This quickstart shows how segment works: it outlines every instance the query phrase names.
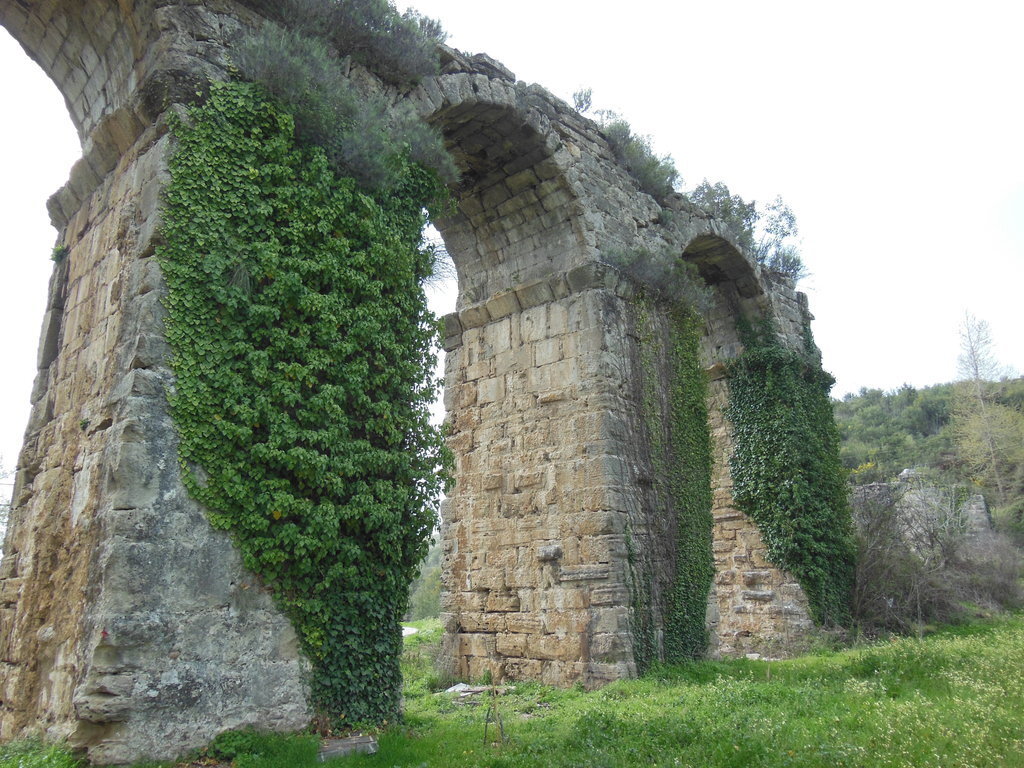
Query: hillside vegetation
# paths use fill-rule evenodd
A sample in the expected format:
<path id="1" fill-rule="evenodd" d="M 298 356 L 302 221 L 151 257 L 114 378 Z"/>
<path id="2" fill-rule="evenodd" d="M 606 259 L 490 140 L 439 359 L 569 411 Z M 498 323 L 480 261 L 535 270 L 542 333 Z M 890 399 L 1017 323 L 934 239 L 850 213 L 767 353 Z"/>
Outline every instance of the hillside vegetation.
<path id="1" fill-rule="evenodd" d="M 841 441 L 840 456 L 854 484 L 894 481 L 904 468 L 926 469 L 937 483 L 962 484 L 984 494 L 998 522 L 1008 527 L 1019 527 L 1024 509 L 1024 385 L 1024 377 L 997 381 L 969 382 L 942 384 L 919 389 L 906 385 L 894 391 L 862 388 L 858 394 L 846 396 L 833 404 Z M 993 469 L 972 461 L 971 444 L 986 427 L 990 435 L 980 434 L 982 440 L 992 439 L 1001 464 Z M 979 423 L 978 414 L 970 408 L 972 400 L 977 401 L 979 392 L 987 408 L 985 414 L 992 424 Z"/>

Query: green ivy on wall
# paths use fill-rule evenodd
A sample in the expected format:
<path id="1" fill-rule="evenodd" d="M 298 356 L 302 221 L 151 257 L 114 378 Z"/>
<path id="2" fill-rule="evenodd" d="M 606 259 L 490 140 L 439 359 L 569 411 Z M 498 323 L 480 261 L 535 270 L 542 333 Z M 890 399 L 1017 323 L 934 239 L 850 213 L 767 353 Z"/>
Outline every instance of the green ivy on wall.
<path id="1" fill-rule="evenodd" d="M 644 297 L 635 303 L 642 375 L 642 409 L 654 478 L 655 501 L 659 514 L 673 514 L 675 570 L 662 600 L 663 658 L 670 663 L 703 656 L 707 647 L 706 613 L 708 596 L 714 573 L 712 550 L 711 442 L 708 422 L 706 378 L 700 358 L 699 345 L 703 319 L 687 304 L 664 302 L 657 306 Z M 634 588 L 638 628 L 644 630 L 636 640 L 637 664 L 643 668 L 655 653 L 647 613 L 652 609 L 639 598 L 650 593 Z M 657 333 L 653 319 L 655 312 L 664 317 L 664 333 Z"/>
<path id="2" fill-rule="evenodd" d="M 331 171 L 321 149 L 296 145 L 292 118 L 251 83 L 214 83 L 208 101 L 173 126 L 178 145 L 171 159 L 159 261 L 168 287 L 166 328 L 176 380 L 170 406 L 180 437 L 179 452 L 186 487 L 205 506 L 213 526 L 231 531 L 247 567 L 258 573 L 294 624 L 312 666 L 311 692 L 313 708 L 333 726 L 393 720 L 399 713 L 401 636 L 398 622 L 407 604 L 407 589 L 433 528 L 442 476 L 437 471 L 443 452 L 441 436 L 428 422 L 428 407 L 435 395 L 433 342 L 437 325 L 427 310 L 420 283 L 430 270 L 431 256 L 420 248 L 424 207 L 438 191 L 436 177 L 398 156 L 391 158 L 398 182 L 377 200 Z"/>
<path id="3" fill-rule="evenodd" d="M 706 376 L 700 358 L 700 335 L 703 321 L 696 313 L 675 307 L 670 314 L 672 331 L 670 355 L 671 387 L 669 394 L 669 437 L 672 461 L 666 468 L 667 484 L 675 508 L 678 527 L 676 546 L 676 577 L 666 603 L 664 652 L 665 660 L 671 662 L 702 657 L 706 651 L 708 639 L 706 625 L 707 601 L 714 574 L 712 543 L 711 440 L 708 421 Z"/>
<path id="4" fill-rule="evenodd" d="M 844 470 L 840 462 L 838 433 L 828 395 L 834 380 L 821 369 L 817 353 L 808 335 L 803 353 L 782 345 L 768 322 L 755 327 L 743 321 L 740 330 L 745 352 L 731 364 L 729 374 L 730 401 L 726 415 L 732 422 L 735 448 L 731 463 L 735 500 L 757 524 L 772 562 L 792 573 L 806 592 L 814 619 L 821 624 L 849 624 L 856 552 Z"/>

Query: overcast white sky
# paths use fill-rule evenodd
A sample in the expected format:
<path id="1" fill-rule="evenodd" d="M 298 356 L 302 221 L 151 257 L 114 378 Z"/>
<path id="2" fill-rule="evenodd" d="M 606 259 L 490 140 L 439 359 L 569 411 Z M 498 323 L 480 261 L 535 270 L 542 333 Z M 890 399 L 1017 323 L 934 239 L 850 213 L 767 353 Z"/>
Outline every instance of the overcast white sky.
<path id="1" fill-rule="evenodd" d="M 999 359 L 1020 372 L 1024 367 L 1024 342 L 1019 308 L 1024 300 L 1024 103 L 1022 99 L 1024 4 L 1017 0 L 958 2 L 903 0 L 864 0 L 858 3 L 741 1 L 592 3 L 573 0 L 522 0 L 504 5 L 465 0 L 419 0 L 414 7 L 443 21 L 454 47 L 493 55 L 527 82 L 538 82 L 566 101 L 580 87 L 592 87 L 596 107 L 619 111 L 664 154 L 672 154 L 688 189 L 705 178 L 725 181 L 736 194 L 766 202 L 780 194 L 799 217 L 804 258 L 813 276 L 805 281 L 826 366 L 838 379 L 835 396 L 867 387 L 923 386 L 953 379 L 958 349 L 957 327 L 967 310 L 990 322 Z M 15 43 L 0 32 L 0 104 L 0 227 L 3 261 L 0 306 L 7 374 L 0 383 L 0 453 L 13 464 L 25 425 L 54 234 L 43 203 L 64 181 L 80 150 L 60 95 Z"/>

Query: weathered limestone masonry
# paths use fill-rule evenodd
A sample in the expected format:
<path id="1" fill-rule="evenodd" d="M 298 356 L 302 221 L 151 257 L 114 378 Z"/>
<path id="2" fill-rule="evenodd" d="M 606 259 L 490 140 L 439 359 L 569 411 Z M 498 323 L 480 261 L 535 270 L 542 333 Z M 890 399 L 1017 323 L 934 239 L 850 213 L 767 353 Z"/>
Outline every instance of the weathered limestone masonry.
<path id="1" fill-rule="evenodd" d="M 718 225 L 678 196 L 660 205 L 638 189 L 597 127 L 538 86 L 524 84 L 493 59 L 444 50 L 442 74 L 402 94 L 357 71 L 367 86 L 409 101 L 442 131 L 462 171 L 452 212 L 437 221 L 460 274 L 458 311 L 446 319 L 447 401 L 458 483 L 444 510 L 446 650 L 458 672 L 594 685 L 636 672 L 632 628 L 637 621 L 627 531 L 650 566 L 651 620 L 661 627 L 661 593 L 674 570 L 671 539 L 682 535 L 650 500 L 651 462 L 638 427 L 636 282 L 607 263 L 616 252 L 666 249 L 697 264 L 716 297 L 703 340 L 715 450 L 714 495 L 716 577 L 707 609 L 713 654 L 778 653 L 809 627 L 806 599 L 791 577 L 768 564 L 756 527 L 731 502 L 723 363 L 738 353 L 735 318 L 774 316 L 783 339 L 796 343 L 810 317 L 799 293 L 766 278 Z M 97 763 L 170 758 L 230 727 L 298 728 L 308 720 L 303 670 L 293 631 L 220 532 L 212 530 L 181 484 L 165 393 L 174 384 L 162 331 L 162 279 L 153 257 L 168 154 L 167 114 L 195 98 L 208 80 L 226 77 L 231 39 L 258 18 L 231 0 L 0 0 L 0 21 L 62 89 L 85 152 L 49 209 L 69 253 L 55 267 L 40 347 L 39 368 L 0 574 L 0 739 L 41 732 L 86 748 Z"/>
<path id="2" fill-rule="evenodd" d="M 731 242 L 728 234 L 679 196 L 659 207 L 620 166 L 596 125 L 541 89 L 515 82 L 511 74 L 489 61 L 451 58 L 444 78 L 421 89 L 427 115 L 442 127 L 464 172 L 455 214 L 437 222 L 459 271 L 459 311 L 446 318 L 446 401 L 457 464 L 457 485 L 443 512 L 446 653 L 455 672 L 595 685 L 635 672 L 626 529 L 650 545 L 656 596 L 675 569 L 664 537 L 678 535 L 648 502 L 649 460 L 639 442 L 635 321 L 630 300 L 637 288 L 631 278 L 606 264 L 611 254 L 641 248 L 670 251 L 697 263 L 716 297 L 703 344 L 711 380 L 709 406 L 715 446 L 714 497 L 716 579 L 707 610 L 712 654 L 781 653 L 811 627 L 805 596 L 792 577 L 769 564 L 755 524 L 732 504 L 729 462 L 732 441 L 722 412 L 728 395 L 722 364 L 741 351 L 734 322 L 741 312 L 751 319 L 772 315 L 786 343 L 799 344 L 810 317 L 803 298 L 790 285 L 767 279 Z"/>
<path id="3" fill-rule="evenodd" d="M 785 656 L 813 627 L 807 600 L 802 589 L 791 574 L 772 565 L 767 559 L 766 548 L 753 521 L 734 505 L 729 460 L 733 451 L 730 425 L 724 415 L 728 400 L 728 387 L 720 362 L 737 355 L 741 348 L 727 304 L 720 303 L 711 311 L 710 328 L 704 344 L 704 356 L 709 365 L 709 414 L 714 450 L 712 478 L 714 527 L 713 546 L 716 574 L 708 605 L 709 652 L 712 657 L 737 656 L 754 653 L 769 657 Z M 795 346 L 801 342 L 804 327 L 811 319 L 804 294 L 795 294 L 789 286 L 767 283 L 774 303 L 772 314 L 779 321 L 781 335 Z"/>
<path id="4" fill-rule="evenodd" d="M 0 576 L 0 739 L 38 732 L 88 748 L 90 759 L 106 763 L 170 757 L 206 742 L 222 729 L 249 725 L 292 730 L 308 722 L 301 662 L 292 628 L 242 564 L 226 534 L 212 530 L 180 482 L 174 432 L 164 390 L 172 384 L 162 326 L 162 280 L 153 253 L 169 145 L 164 107 L 194 94 L 198 83 L 223 74 L 223 50 L 209 41 L 239 28 L 240 12 L 226 5 L 90 0 L 4 2 L 0 4 L 0 21 L 61 88 L 83 142 L 84 157 L 72 169 L 70 182 L 48 203 L 52 218 L 70 252 L 54 269 L 41 343 L 32 414 L 19 462 L 11 520 Z"/>

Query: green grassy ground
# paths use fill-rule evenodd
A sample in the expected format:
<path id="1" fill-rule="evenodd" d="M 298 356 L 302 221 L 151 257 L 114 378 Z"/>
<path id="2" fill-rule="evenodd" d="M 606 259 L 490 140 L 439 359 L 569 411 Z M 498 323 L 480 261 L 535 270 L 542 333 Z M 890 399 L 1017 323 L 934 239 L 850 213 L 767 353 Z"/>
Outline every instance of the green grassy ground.
<path id="1" fill-rule="evenodd" d="M 382 735 L 377 756 L 351 758 L 339 764 L 357 766 L 550 766 L 826 766 L 1024 766 L 1024 618 L 1017 617 L 946 631 L 921 640 L 903 639 L 863 649 L 812 655 L 785 662 L 748 661 L 704 662 L 657 670 L 642 680 L 619 682 L 596 692 L 560 691 L 529 683 L 498 699 L 508 739 L 505 744 L 482 743 L 487 704 L 460 705 L 426 690 L 425 658 L 436 630 L 423 632 L 406 648 L 408 684 L 405 725 Z"/>
<path id="2" fill-rule="evenodd" d="M 705 662 L 658 669 L 643 679 L 616 683 L 595 692 L 553 689 L 536 684 L 521 684 L 496 700 L 507 737 L 501 744 L 494 727 L 488 726 L 488 744 L 483 741 L 489 700 L 484 694 L 461 702 L 431 689 L 448 684 L 432 670 L 441 628 L 434 622 L 420 622 L 421 632 L 408 638 L 403 662 L 406 679 L 406 722 L 379 735 L 379 754 L 330 761 L 339 768 L 413 766 L 445 768 L 543 766 L 593 768 L 620 766 L 725 766 L 746 767 L 807 766 L 882 768 L 904 766 L 995 768 L 1001 766 L 1024 766 L 1024 617 L 1018 616 L 943 631 L 922 640 L 902 639 L 861 649 L 811 655 L 784 662 L 747 661 Z M 239 768 L 298 768 L 315 765 L 316 741 L 313 737 L 264 738 L 235 759 Z M 18 760 L 0 757 L 0 768 L 22 767 Z M 65 763 L 29 762 L 23 768 L 54 765 L 64 768 Z"/>

